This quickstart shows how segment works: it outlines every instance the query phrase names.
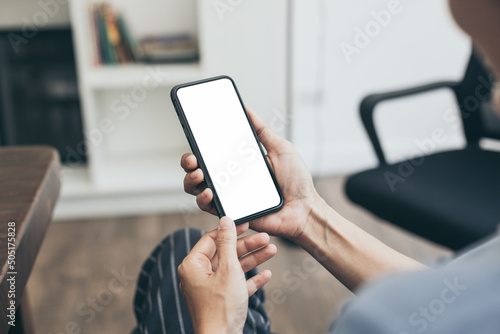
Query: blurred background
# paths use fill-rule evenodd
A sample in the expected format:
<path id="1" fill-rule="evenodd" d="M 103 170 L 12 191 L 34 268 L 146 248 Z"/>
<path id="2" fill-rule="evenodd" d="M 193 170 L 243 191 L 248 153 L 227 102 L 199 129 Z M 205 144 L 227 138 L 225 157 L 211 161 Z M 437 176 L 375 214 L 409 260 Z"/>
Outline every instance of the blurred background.
<path id="1" fill-rule="evenodd" d="M 62 191 L 52 224 L 29 285 L 37 333 L 60 333 L 70 321 L 76 322 L 83 333 L 124 332 L 133 329 L 132 300 L 134 281 L 111 300 L 98 299 L 116 270 L 136 275 L 142 262 L 158 241 L 175 229 L 188 226 L 210 229 L 216 225 L 213 217 L 199 213 L 192 198 L 182 191 L 183 172 L 178 163 L 183 152 L 190 152 L 169 97 L 170 89 L 177 84 L 221 74 L 233 77 L 247 106 L 267 120 L 274 130 L 293 142 L 309 167 L 323 196 L 338 210 L 401 251 L 426 262 L 449 253 L 446 249 L 433 245 L 389 225 L 348 202 L 342 190 L 345 176 L 376 165 L 376 158 L 359 117 L 359 103 L 366 94 L 409 87 L 438 80 L 460 80 L 471 53 L 471 42 L 452 20 L 445 0 L 400 1 L 392 0 L 274 0 L 205 1 L 187 0 L 115 0 L 103 1 L 81 0 L 3 0 L 0 4 L 0 145 L 48 144 L 57 148 L 64 164 Z M 429 95 L 384 103 L 384 111 L 374 117 L 390 163 L 419 153 L 419 142 L 430 137 L 436 128 L 443 129 L 445 139 L 435 144 L 434 152 L 465 146 L 465 139 L 458 121 L 458 109 L 450 92 L 441 89 Z M 286 302 L 281 298 L 270 303 L 274 331 L 292 333 L 323 333 L 351 294 L 321 268 L 313 268 L 299 288 L 285 287 L 277 274 L 266 291 L 283 291 Z M 268 266 L 283 273 L 309 259 L 302 251 L 276 240 L 284 250 Z M 97 298 L 98 308 L 89 307 L 91 298 Z"/>

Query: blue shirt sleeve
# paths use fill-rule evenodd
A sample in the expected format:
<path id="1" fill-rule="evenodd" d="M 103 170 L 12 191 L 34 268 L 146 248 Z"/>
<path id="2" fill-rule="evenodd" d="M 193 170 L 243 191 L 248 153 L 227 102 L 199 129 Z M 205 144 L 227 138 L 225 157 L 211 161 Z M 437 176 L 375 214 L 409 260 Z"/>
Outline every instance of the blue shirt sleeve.
<path id="1" fill-rule="evenodd" d="M 465 253 L 445 266 L 436 269 L 396 275 L 369 284 L 359 292 L 359 298 L 347 305 L 335 325 L 333 333 L 342 334 L 368 333 L 372 334 L 385 333 L 403 334 L 424 333 L 428 334 L 465 333 L 500 333 L 500 238 L 496 237 L 483 245 Z"/>

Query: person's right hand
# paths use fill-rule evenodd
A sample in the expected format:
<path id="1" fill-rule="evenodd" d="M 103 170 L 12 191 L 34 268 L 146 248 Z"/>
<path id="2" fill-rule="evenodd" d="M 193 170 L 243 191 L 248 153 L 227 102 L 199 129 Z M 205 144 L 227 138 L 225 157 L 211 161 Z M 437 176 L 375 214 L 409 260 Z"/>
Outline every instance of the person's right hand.
<path id="1" fill-rule="evenodd" d="M 266 149 L 269 163 L 274 172 L 284 198 L 284 204 L 281 210 L 250 222 L 250 227 L 255 230 L 287 238 L 293 241 L 298 241 L 304 232 L 311 212 L 315 208 L 323 202 L 315 190 L 312 178 L 307 167 L 291 143 L 273 132 L 269 126 L 254 113 L 247 110 L 259 139 Z M 198 206 L 203 210 L 216 215 L 212 200 L 213 194 L 204 181 L 203 171 L 199 168 L 196 157 L 190 153 L 185 153 L 181 159 L 181 165 L 187 173 L 184 180 L 184 188 L 187 193 L 195 195 Z"/>
<path id="2" fill-rule="evenodd" d="M 227 217 L 220 218 L 218 229 L 207 233 L 199 240 L 182 262 L 178 269 L 180 281 L 179 287 L 184 297 L 192 322 L 195 333 L 232 333 L 237 334 L 242 333 L 247 315 L 249 297 L 268 282 L 272 273 L 268 270 L 263 271 L 247 280 L 244 273 L 249 271 L 273 257 L 276 253 L 276 246 L 269 244 L 269 236 L 263 233 L 255 234 L 238 239 L 237 235 L 245 232 L 249 224 L 241 224 L 236 227 L 233 221 Z"/>

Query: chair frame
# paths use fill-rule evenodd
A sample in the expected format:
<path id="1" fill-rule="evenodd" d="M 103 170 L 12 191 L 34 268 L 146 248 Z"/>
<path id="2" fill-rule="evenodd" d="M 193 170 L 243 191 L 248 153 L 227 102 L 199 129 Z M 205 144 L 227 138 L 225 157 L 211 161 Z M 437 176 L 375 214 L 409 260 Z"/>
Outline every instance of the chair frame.
<path id="1" fill-rule="evenodd" d="M 485 136 L 482 128 L 481 117 L 482 104 L 490 100 L 494 80 L 491 74 L 483 65 L 480 57 L 477 52 L 473 51 L 469 61 L 465 75 L 461 82 L 447 81 L 442 81 L 390 92 L 369 95 L 364 98 L 360 105 L 360 116 L 366 131 L 368 135 L 379 162 L 379 166 L 388 165 L 374 123 L 374 114 L 376 106 L 381 102 L 425 93 L 440 89 L 448 89 L 452 90 L 458 104 L 462 121 L 463 128 L 467 142 L 468 148 L 479 148 L 479 140 Z M 480 92 L 486 90 L 486 94 Z"/>

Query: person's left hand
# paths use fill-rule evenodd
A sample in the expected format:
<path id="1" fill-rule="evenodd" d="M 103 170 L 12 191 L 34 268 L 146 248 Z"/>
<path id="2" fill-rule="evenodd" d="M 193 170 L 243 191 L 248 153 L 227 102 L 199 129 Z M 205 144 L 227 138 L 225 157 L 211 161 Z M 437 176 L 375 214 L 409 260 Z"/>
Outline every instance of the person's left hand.
<path id="1" fill-rule="evenodd" d="M 180 279 L 180 289 L 186 302 L 192 321 L 195 333 L 242 333 L 247 314 L 248 298 L 271 279 L 271 272 L 266 270 L 246 281 L 244 273 L 273 257 L 277 250 L 275 245 L 269 244 L 269 235 L 262 233 L 247 236 L 237 240 L 237 235 L 245 232 L 248 228 L 248 222 L 237 227 L 229 217 L 223 217 L 219 222 L 218 229 L 205 234 L 193 248 L 178 268 L 178 272 Z"/>

